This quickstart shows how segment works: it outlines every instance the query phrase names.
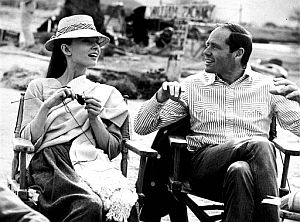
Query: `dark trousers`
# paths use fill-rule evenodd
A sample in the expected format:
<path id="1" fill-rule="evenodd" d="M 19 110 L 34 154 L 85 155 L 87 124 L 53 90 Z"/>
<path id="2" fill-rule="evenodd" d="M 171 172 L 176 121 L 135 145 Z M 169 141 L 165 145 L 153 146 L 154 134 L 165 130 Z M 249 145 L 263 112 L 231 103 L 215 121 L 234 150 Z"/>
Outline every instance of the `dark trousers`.
<path id="1" fill-rule="evenodd" d="M 276 158 L 273 144 L 266 139 L 258 137 L 256 138 L 248 139 L 241 141 L 231 141 L 221 145 L 211 146 L 206 147 L 194 152 L 190 152 L 190 180 L 193 190 L 197 191 L 202 196 L 214 200 L 224 202 L 225 209 L 223 222 L 279 222 L 279 210 L 277 206 L 262 204 L 261 201 L 268 196 L 278 196 L 277 177 Z"/>
<path id="2" fill-rule="evenodd" d="M 45 148 L 43 150 L 35 154 L 29 165 L 28 172 L 28 181 L 29 185 L 40 188 L 41 193 L 38 200 L 41 207 L 41 213 L 54 222 L 62 221 L 67 222 L 102 222 L 103 215 L 102 214 L 102 202 L 99 196 L 96 195 L 91 189 L 75 171 L 72 166 L 69 156 L 69 150 L 70 144 L 63 144 Z"/>

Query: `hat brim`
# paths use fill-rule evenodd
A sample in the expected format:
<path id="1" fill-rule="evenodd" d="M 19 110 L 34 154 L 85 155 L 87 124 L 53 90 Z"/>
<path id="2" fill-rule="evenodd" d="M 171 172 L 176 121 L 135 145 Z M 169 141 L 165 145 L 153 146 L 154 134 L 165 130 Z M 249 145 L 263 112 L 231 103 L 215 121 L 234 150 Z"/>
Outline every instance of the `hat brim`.
<path id="1" fill-rule="evenodd" d="M 55 37 L 55 36 L 50 39 L 45 43 L 45 47 L 48 51 L 52 51 L 53 50 L 54 42 L 55 40 L 62 39 L 68 39 L 92 37 L 99 37 L 100 39 L 100 47 L 104 46 L 109 43 L 110 39 L 106 36 L 94 30 L 88 29 L 82 29 L 80 30 L 76 30 L 63 34 L 59 35 L 61 36 Z"/>

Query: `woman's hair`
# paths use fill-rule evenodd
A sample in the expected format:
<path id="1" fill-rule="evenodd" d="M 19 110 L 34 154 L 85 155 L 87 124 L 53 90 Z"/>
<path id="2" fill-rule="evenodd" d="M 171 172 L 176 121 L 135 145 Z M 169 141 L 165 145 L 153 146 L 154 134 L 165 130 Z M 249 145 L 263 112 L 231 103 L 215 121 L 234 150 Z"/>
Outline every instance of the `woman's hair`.
<path id="1" fill-rule="evenodd" d="M 226 44 L 228 44 L 230 48 L 231 53 L 235 51 L 240 48 L 244 48 L 244 53 L 242 57 L 241 62 L 242 66 L 246 66 L 249 60 L 250 56 L 252 52 L 252 37 L 250 33 L 243 27 L 237 24 L 226 23 L 219 26 L 219 27 L 228 29 L 231 33 L 227 40 L 226 39 Z"/>
<path id="2" fill-rule="evenodd" d="M 59 39 L 54 41 L 54 46 L 52 52 L 51 58 L 49 64 L 47 73 L 46 78 L 58 78 L 63 75 L 67 67 L 67 63 L 66 58 L 64 54 L 61 49 L 61 45 L 64 44 L 70 45 L 72 40 L 73 39 Z"/>

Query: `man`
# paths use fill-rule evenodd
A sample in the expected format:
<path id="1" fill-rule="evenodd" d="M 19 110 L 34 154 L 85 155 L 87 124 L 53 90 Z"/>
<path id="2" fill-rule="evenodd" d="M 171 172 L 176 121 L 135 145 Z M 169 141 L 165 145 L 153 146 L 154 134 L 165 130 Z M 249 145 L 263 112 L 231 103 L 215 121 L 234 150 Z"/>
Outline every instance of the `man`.
<path id="1" fill-rule="evenodd" d="M 285 128 L 300 136 L 300 90 L 294 83 L 285 79 L 272 79 L 248 69 L 247 64 L 252 51 L 252 41 L 249 32 L 239 25 L 235 24 L 223 24 L 212 31 L 206 43 L 206 48 L 203 53 L 205 62 L 205 71 L 187 78 L 180 83 L 176 82 L 164 82 L 161 87 L 153 97 L 142 105 L 135 119 L 134 126 L 136 132 L 142 135 L 147 134 L 189 115 L 190 116 L 191 134 L 187 136 L 189 155 L 189 177 L 192 188 L 204 197 L 223 202 L 225 207 L 224 222 L 233 222 L 262 221 L 274 222 L 279 221 L 278 207 L 260 203 L 267 196 L 278 196 L 276 158 L 273 149 L 273 144 L 269 142 L 268 137 L 272 115 L 275 115 L 280 125 Z"/>
<path id="2" fill-rule="evenodd" d="M 3 186 L 0 185 L 0 221 L 5 222 L 37 222 L 49 222 L 49 220 L 41 214 L 40 213 L 35 211 L 28 206 L 24 203 L 12 192 Z"/>

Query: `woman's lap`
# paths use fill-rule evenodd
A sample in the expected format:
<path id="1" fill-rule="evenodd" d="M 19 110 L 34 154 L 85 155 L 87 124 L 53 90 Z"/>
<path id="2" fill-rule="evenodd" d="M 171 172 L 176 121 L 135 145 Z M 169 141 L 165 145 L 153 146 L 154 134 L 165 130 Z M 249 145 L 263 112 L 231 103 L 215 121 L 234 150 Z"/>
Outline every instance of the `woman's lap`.
<path id="1" fill-rule="evenodd" d="M 83 211 L 85 211 L 84 207 L 90 208 L 86 210 L 92 210 L 91 203 L 99 207 L 99 211 L 95 217 L 96 218 L 102 214 L 102 201 L 90 188 L 73 169 L 69 156 L 69 147 L 69 144 L 59 145 L 43 149 L 33 157 L 29 165 L 28 172 L 28 180 L 29 186 L 38 186 L 41 190 L 41 194 L 39 197 L 39 203 L 42 209 L 42 213 L 49 217 L 55 217 L 55 219 L 70 218 L 71 222 L 74 218 L 79 216 L 74 212 L 79 211 L 85 214 Z"/>

